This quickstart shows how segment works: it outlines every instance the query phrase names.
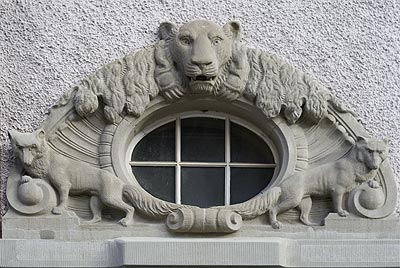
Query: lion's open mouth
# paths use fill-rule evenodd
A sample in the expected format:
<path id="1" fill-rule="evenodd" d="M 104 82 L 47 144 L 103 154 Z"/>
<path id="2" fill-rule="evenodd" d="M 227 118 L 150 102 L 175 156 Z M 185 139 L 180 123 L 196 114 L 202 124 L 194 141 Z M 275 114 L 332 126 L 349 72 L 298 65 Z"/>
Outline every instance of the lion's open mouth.
<path id="1" fill-rule="evenodd" d="M 214 76 L 210 76 L 198 75 L 200 76 L 190 77 L 190 82 L 201 81 L 207 82 L 211 82 L 215 80 L 216 77 Z"/>

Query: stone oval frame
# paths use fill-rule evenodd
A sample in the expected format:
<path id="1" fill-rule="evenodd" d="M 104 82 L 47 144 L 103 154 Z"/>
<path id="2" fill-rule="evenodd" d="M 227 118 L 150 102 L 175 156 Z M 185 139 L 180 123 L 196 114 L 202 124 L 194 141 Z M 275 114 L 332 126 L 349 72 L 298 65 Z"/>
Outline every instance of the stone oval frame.
<path id="1" fill-rule="evenodd" d="M 171 119 L 178 114 L 188 114 L 198 111 L 208 111 L 212 114 L 222 113 L 230 116 L 242 123 L 246 122 L 246 127 L 250 126 L 249 130 L 253 131 L 252 126 L 256 129 L 257 135 L 261 134 L 271 141 L 275 148 L 271 148 L 278 157 L 277 168 L 271 181 L 267 188 L 278 183 L 295 171 L 297 155 L 296 148 L 296 141 L 291 128 L 289 128 L 282 118 L 266 119 L 263 113 L 247 100 L 241 99 L 232 103 L 222 102 L 215 98 L 208 97 L 200 99 L 186 98 L 178 102 L 172 104 L 160 98 L 154 99 L 149 105 L 144 113 L 138 118 L 127 116 L 116 126 L 114 137 L 111 144 L 111 160 L 113 168 L 117 176 L 127 182 L 141 187 L 132 173 L 129 161 L 133 148 L 133 141 L 144 135 L 143 130 L 149 127 L 159 124 L 165 120 Z M 154 198 L 154 202 L 158 202 L 158 199 Z"/>
<path id="2" fill-rule="evenodd" d="M 129 162 L 136 145 L 149 133 L 165 124 L 176 121 L 178 116 L 180 119 L 195 118 L 211 118 L 224 120 L 228 120 L 247 129 L 248 131 L 253 133 L 259 137 L 271 150 L 274 160 L 276 164 L 271 180 L 268 184 L 263 190 L 267 188 L 269 184 L 273 182 L 277 177 L 280 170 L 280 163 L 282 162 L 279 154 L 274 143 L 270 139 L 267 135 L 264 134 L 260 129 L 244 120 L 235 116 L 228 114 L 208 110 L 206 111 L 191 111 L 174 114 L 160 119 L 148 125 L 144 122 L 144 127 L 133 139 L 128 147 L 128 153 L 126 157 L 125 162 Z M 136 181 L 134 173 L 132 179 Z M 129 164 L 128 170 L 132 168 Z"/>

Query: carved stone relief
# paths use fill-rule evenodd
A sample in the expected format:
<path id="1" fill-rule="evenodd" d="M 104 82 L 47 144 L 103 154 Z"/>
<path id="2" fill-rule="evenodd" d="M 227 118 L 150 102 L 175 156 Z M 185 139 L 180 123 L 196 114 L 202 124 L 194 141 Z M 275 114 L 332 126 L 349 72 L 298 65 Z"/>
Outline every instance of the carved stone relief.
<path id="1" fill-rule="evenodd" d="M 294 219 L 308 225 L 320 225 L 329 212 L 336 211 L 341 218 L 351 214 L 372 219 L 388 217 L 395 208 L 396 198 L 393 176 L 387 160 L 387 141 L 369 137 L 353 113 L 336 98 L 331 91 L 306 74 L 274 55 L 246 47 L 241 38 L 241 28 L 239 22 L 230 22 L 222 27 L 208 21 L 200 20 L 187 23 L 180 27 L 170 23 L 162 23 L 159 28 L 160 38 L 156 45 L 128 55 L 101 68 L 63 96 L 53 108 L 48 118 L 39 130 L 33 133 L 9 132 L 19 161 L 8 179 L 7 196 L 13 213 L 23 221 L 26 216 L 46 217 L 73 212 L 80 217 L 80 224 L 88 228 L 110 222 L 135 227 L 135 217 L 157 222 L 163 219 L 171 232 L 236 232 L 246 223 L 242 221 L 269 215 L 269 223 L 275 228 L 284 228 L 285 222 Z M 144 190 L 127 167 L 130 141 L 148 124 L 171 115 L 195 110 L 212 110 L 228 113 L 253 123 L 272 139 L 280 155 L 279 169 L 272 181 L 263 191 L 248 201 L 239 204 L 204 208 L 160 200 Z M 312 205 L 317 203 L 318 211 Z M 134 215 L 137 209 L 139 216 Z"/>

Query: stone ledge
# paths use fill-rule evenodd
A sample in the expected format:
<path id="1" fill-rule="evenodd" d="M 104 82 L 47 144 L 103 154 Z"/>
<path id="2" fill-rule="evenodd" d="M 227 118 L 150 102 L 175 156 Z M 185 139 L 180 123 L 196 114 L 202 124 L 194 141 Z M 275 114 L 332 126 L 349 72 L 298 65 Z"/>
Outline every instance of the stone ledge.
<path id="1" fill-rule="evenodd" d="M 264 238 L 213 238 L 193 239 L 171 238 L 121 238 L 109 240 L 73 242 L 68 242 L 53 240 L 18 240 L 6 239 L 0 240 L 0 267 L 65 267 L 69 266 L 80 267 L 113 267 L 134 266 L 141 267 L 162 266 L 166 267 L 195 265 L 208 266 L 253 266 L 274 267 L 278 266 L 293 267 L 400 267 L 400 239 L 308 239 Z"/>

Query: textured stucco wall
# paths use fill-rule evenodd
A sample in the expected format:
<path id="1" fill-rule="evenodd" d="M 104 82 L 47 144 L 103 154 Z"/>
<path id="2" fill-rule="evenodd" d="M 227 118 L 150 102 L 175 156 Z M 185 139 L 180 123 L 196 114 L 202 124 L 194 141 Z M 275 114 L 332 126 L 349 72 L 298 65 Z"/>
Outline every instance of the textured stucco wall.
<path id="1" fill-rule="evenodd" d="M 249 46 L 276 53 L 313 75 L 336 92 L 337 96 L 350 105 L 359 114 L 371 135 L 390 138 L 390 161 L 396 177 L 400 179 L 400 140 L 398 136 L 400 123 L 400 9 L 400 2 L 396 0 L 334 1 L 317 0 L 267 1 L 263 0 L 253 1 L 204 0 L 96 1 L 61 0 L 57 1 L 20 1 L 2 0 L 0 4 L 0 141 L 2 145 L 1 165 L 2 197 L 4 198 L 5 183 L 13 159 L 6 131 L 11 128 L 23 131 L 32 131 L 45 119 L 47 109 L 66 91 L 83 78 L 104 64 L 129 52 L 154 43 L 157 38 L 157 28 L 160 22 L 169 21 L 180 23 L 199 18 L 209 19 L 222 24 L 233 19 L 240 21 L 245 31 L 245 38 Z"/>

